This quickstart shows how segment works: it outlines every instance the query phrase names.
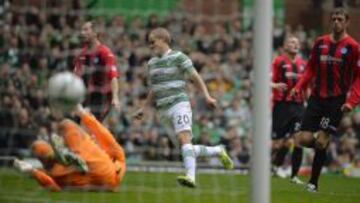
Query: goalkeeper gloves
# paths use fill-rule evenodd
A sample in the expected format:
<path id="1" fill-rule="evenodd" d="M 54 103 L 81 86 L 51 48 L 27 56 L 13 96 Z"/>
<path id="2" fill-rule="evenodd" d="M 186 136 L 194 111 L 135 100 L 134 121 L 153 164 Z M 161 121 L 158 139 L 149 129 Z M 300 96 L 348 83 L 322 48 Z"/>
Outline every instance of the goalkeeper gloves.
<path id="1" fill-rule="evenodd" d="M 76 167 L 79 171 L 83 173 L 87 173 L 88 171 L 88 167 L 86 163 L 81 157 L 74 153 L 64 146 L 63 140 L 57 135 L 55 134 L 51 136 L 50 141 L 51 144 L 54 150 L 56 159 L 58 161 L 62 164 L 67 166 L 72 165 Z"/>
<path id="2" fill-rule="evenodd" d="M 85 161 L 76 154 L 72 152 L 67 149 L 62 149 L 60 153 L 56 153 L 62 157 L 59 159 L 63 160 L 64 165 L 71 165 L 76 167 L 79 171 L 83 173 L 87 173 L 89 169 Z"/>

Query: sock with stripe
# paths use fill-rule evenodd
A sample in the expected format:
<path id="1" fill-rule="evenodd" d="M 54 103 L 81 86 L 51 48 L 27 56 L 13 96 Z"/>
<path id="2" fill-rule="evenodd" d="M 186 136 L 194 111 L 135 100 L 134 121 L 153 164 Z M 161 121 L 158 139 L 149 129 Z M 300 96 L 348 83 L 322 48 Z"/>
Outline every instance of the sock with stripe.
<path id="1" fill-rule="evenodd" d="M 186 176 L 187 176 L 193 180 L 195 181 L 196 162 L 195 152 L 192 144 L 184 144 L 181 148 L 183 160 L 184 166 L 186 170 Z"/>
<path id="2" fill-rule="evenodd" d="M 220 155 L 221 151 L 222 151 L 222 147 L 220 146 L 211 146 L 197 145 L 193 145 L 194 150 L 196 158 L 197 157 L 205 157 L 216 156 Z"/>

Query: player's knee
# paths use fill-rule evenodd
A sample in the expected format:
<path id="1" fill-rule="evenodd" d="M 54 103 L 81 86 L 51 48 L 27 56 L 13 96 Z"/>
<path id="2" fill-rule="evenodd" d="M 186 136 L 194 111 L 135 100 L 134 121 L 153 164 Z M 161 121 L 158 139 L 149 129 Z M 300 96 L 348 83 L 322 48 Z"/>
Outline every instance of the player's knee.
<path id="1" fill-rule="evenodd" d="M 302 140 L 302 136 L 301 132 L 297 132 L 299 133 L 294 134 L 293 139 L 295 147 L 296 146 L 300 147 L 301 145 Z"/>
<path id="2" fill-rule="evenodd" d="M 58 127 L 59 129 L 64 128 L 65 128 L 70 125 L 71 125 L 72 121 L 69 119 L 63 119 L 63 120 L 59 122 Z"/>
<path id="3" fill-rule="evenodd" d="M 292 139 L 286 139 L 288 140 L 284 141 L 284 146 L 288 148 L 289 148 L 294 144 L 294 140 Z"/>
<path id="4" fill-rule="evenodd" d="M 76 123 L 69 119 L 66 119 L 62 120 L 60 123 L 59 121 L 58 128 L 58 132 L 60 136 L 64 136 L 65 131 L 69 129 L 70 128 L 76 127 L 77 125 Z"/>
<path id="5" fill-rule="evenodd" d="M 329 137 L 326 133 L 322 132 L 319 132 L 317 139 L 315 143 L 315 147 L 318 149 L 323 150 L 321 149 L 326 149 L 328 147 L 329 143 Z"/>
<path id="6" fill-rule="evenodd" d="M 316 140 L 315 144 L 315 148 L 321 150 L 326 149 L 328 145 L 328 141 L 318 140 Z"/>
<path id="7" fill-rule="evenodd" d="M 296 146 L 303 146 L 307 147 L 309 143 L 310 144 L 314 140 L 313 133 L 309 132 L 299 132 L 295 137 L 295 142 Z"/>
<path id="8" fill-rule="evenodd" d="M 191 137 L 191 132 L 189 131 L 183 131 L 179 133 L 178 134 L 178 138 L 181 144 L 182 145 L 186 144 L 190 144 L 191 143 L 192 135 Z"/>
<path id="9" fill-rule="evenodd" d="M 31 151 L 34 156 L 41 159 L 45 159 L 49 158 L 53 156 L 54 152 L 50 144 L 47 142 L 43 140 L 38 140 L 33 143 L 32 143 L 31 147 Z"/>

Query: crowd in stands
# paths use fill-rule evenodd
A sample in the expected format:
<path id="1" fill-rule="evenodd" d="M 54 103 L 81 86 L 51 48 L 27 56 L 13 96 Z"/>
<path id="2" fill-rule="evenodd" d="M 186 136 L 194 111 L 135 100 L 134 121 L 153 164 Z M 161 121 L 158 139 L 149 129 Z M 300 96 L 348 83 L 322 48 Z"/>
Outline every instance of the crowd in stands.
<path id="1" fill-rule="evenodd" d="M 163 26 L 170 30 L 173 38 L 173 48 L 181 50 L 190 56 L 199 72 L 206 82 L 212 95 L 220 101 L 220 107 L 215 110 L 207 108 L 203 99 L 192 84 L 188 84 L 193 110 L 193 133 L 195 142 L 207 145 L 224 144 L 238 167 L 249 165 L 252 137 L 252 127 L 251 85 L 253 76 L 252 57 L 252 40 L 253 34 L 250 28 L 243 27 L 240 15 L 225 21 L 213 22 L 213 32 L 208 32 L 206 25 L 186 15 L 177 15 L 173 13 L 161 18 L 154 14 L 148 18 L 134 17 L 129 20 L 120 15 L 109 17 L 93 17 L 101 31 L 101 41 L 110 47 L 117 56 L 118 69 L 121 73 L 119 93 L 122 105 L 122 112 L 112 111 L 106 120 L 106 124 L 126 150 L 129 160 L 176 160 L 180 158 L 176 145 L 161 124 L 153 109 L 147 109 L 145 118 L 141 121 L 131 119 L 131 115 L 144 100 L 147 92 L 146 71 L 146 64 L 152 53 L 147 46 L 146 36 L 149 30 L 158 26 Z M 47 10 L 31 7 L 16 10 L 8 6 L 0 27 L 0 108 L 0 153 L 28 155 L 28 149 L 32 141 L 52 133 L 56 126 L 46 98 L 47 79 L 56 72 L 73 68 L 74 56 L 81 50 L 80 27 L 87 17 L 76 10 L 81 9 L 81 4 L 74 3 L 57 5 L 53 3 Z M 360 165 L 360 111 L 344 117 L 338 136 L 333 138 L 329 152 L 328 167 L 336 169 L 354 164 Z M 274 56 L 282 53 L 282 43 L 287 34 L 294 34 L 300 39 L 302 56 L 306 59 L 312 46 L 316 33 L 304 29 L 302 25 L 290 26 L 276 23 L 273 32 Z M 311 153 L 305 159 L 311 159 Z"/>

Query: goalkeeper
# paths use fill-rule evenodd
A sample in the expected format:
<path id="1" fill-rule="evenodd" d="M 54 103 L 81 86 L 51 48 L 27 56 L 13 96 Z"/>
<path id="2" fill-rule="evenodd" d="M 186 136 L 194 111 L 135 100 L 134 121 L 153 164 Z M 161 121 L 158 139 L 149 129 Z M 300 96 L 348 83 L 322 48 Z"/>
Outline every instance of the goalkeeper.
<path id="1" fill-rule="evenodd" d="M 82 106 L 78 105 L 75 110 L 76 114 L 80 117 L 85 129 L 83 129 L 73 121 L 66 119 L 59 123 L 58 130 L 58 134 L 62 137 L 67 148 L 63 149 L 55 145 L 42 140 L 35 141 L 32 146 L 32 152 L 42 163 L 45 169 L 36 169 L 29 163 L 19 160 L 14 160 L 14 167 L 23 172 L 29 174 L 36 179 L 40 185 L 52 191 L 71 190 L 113 191 L 116 191 L 122 180 L 125 174 L 126 167 L 124 150 L 116 141 L 110 132 L 91 114 L 84 110 Z M 93 137 L 93 139 L 87 132 L 90 132 Z"/>

